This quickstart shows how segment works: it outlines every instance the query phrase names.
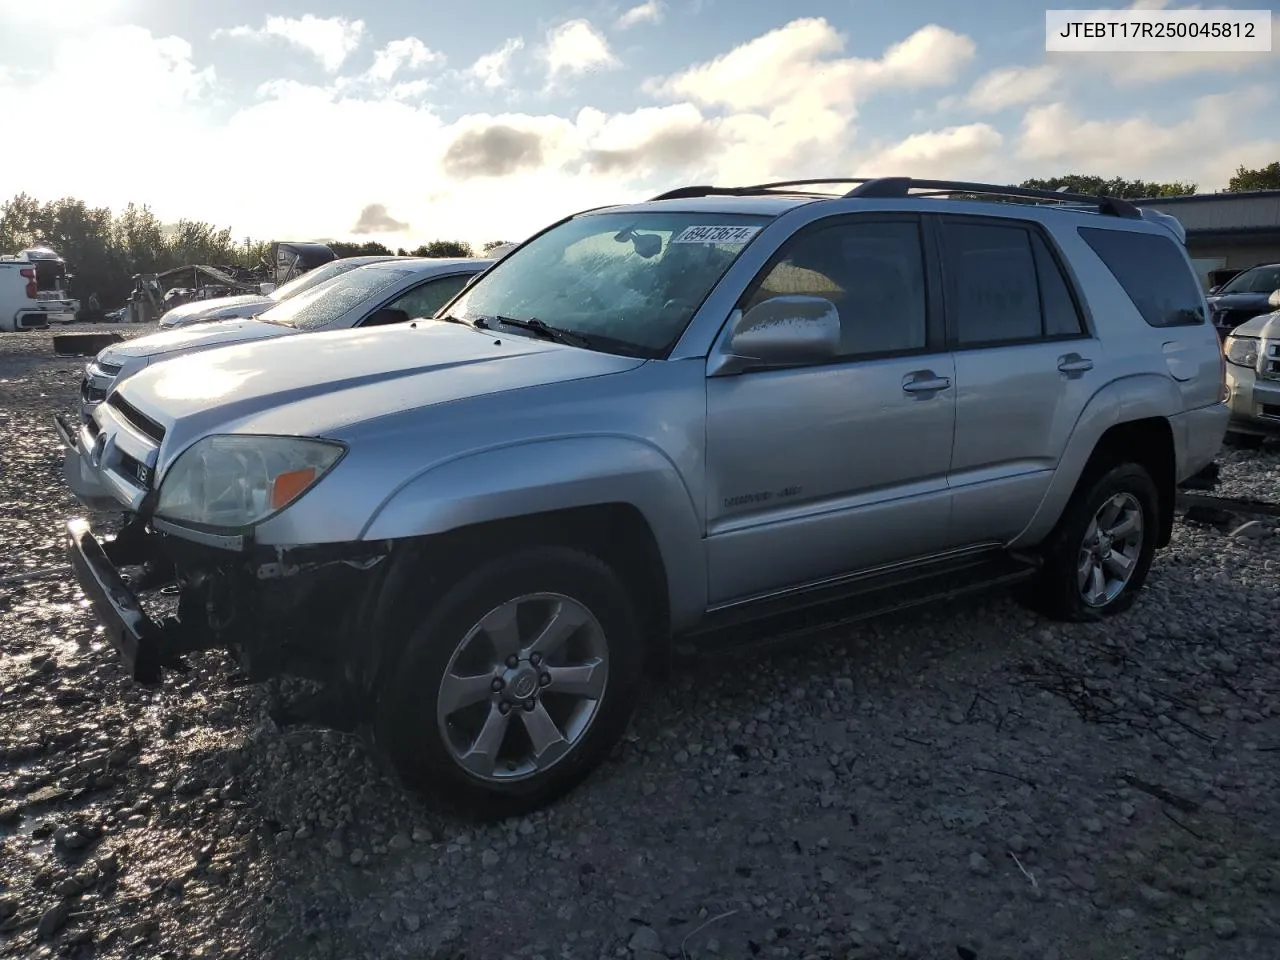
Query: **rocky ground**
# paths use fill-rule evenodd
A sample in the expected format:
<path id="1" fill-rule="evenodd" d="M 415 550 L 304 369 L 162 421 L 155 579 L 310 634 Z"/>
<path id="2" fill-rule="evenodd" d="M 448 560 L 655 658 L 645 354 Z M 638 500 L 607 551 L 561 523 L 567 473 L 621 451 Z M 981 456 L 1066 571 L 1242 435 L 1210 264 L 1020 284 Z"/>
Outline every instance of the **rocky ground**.
<path id="1" fill-rule="evenodd" d="M 61 562 L 58 522 L 77 509 L 59 477 L 60 451 L 47 416 L 73 407 L 80 361 L 52 357 L 48 333 L 0 338 L 0 957 L 326 958 L 874 958 L 1070 959 L 1280 957 L 1280 537 L 1271 523 L 1238 534 L 1181 520 L 1134 611 L 1102 625 L 1061 627 L 1034 617 L 1000 596 L 881 622 L 783 652 L 684 666 L 650 694 L 612 762 L 549 812 L 484 828 L 431 816 L 374 765 L 360 740 L 307 729 L 275 730 L 264 717 L 261 691 L 223 686 L 231 671 L 216 654 L 155 692 L 126 681 L 77 590 L 65 576 L 27 577 Z M 1225 452 L 1226 493 L 1280 499 L 1280 450 Z"/>

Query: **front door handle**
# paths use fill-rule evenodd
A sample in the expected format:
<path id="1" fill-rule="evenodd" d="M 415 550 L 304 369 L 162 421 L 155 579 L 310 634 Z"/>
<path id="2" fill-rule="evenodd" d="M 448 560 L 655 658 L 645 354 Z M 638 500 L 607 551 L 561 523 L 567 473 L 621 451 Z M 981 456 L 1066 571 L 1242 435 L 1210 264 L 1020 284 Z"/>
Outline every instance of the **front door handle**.
<path id="1" fill-rule="evenodd" d="M 1060 372 L 1068 374 L 1079 374 L 1092 370 L 1094 365 L 1092 360 L 1073 353 L 1060 357 L 1057 368 Z"/>
<path id="2" fill-rule="evenodd" d="M 934 393 L 949 388 L 951 384 L 951 378 L 941 377 L 929 370 L 915 371 L 903 378 L 902 385 L 903 391 L 910 394 Z"/>

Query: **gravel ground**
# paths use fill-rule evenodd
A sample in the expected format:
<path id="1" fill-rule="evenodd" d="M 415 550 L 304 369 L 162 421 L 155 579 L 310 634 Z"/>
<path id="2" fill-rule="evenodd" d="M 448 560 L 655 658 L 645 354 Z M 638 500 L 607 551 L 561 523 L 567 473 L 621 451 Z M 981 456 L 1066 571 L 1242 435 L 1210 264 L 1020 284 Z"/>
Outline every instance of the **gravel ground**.
<path id="1" fill-rule="evenodd" d="M 531 818 L 481 828 L 430 816 L 372 763 L 361 741 L 330 733 L 270 726 L 257 688 L 226 689 L 229 666 L 213 653 L 156 692 L 126 681 L 77 590 L 62 576 L 0 587 L 0 956 L 33 957 L 508 958 L 1025 958 L 1029 960 L 1280 957 L 1280 536 L 1272 523 L 1237 534 L 1180 521 L 1135 610 L 1104 625 L 1053 626 L 997 596 L 876 623 L 788 651 L 683 666 L 648 695 L 629 736 L 609 763 L 564 802 Z M 1 338 L 0 578 L 61 563 L 58 522 L 77 508 L 62 482 L 49 412 L 73 409 L 79 361 L 52 358 L 47 333 Z M 1278 498 L 1280 452 L 1226 451 L 1223 493 Z"/>

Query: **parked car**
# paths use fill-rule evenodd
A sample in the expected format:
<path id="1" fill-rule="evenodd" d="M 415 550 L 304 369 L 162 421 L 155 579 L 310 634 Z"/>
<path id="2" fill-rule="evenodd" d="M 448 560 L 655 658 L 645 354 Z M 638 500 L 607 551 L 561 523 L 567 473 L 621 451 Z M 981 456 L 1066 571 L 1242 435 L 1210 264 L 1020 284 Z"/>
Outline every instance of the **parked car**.
<path id="1" fill-rule="evenodd" d="M 1280 437 L 1280 310 L 1256 317 L 1234 328 L 1225 341 L 1226 377 L 1231 413 L 1228 431 L 1239 445 L 1256 446 L 1268 436 Z"/>
<path id="2" fill-rule="evenodd" d="M 92 413 L 116 386 L 150 365 L 199 351 L 304 333 L 353 328 L 365 328 L 429 316 L 493 261 L 474 259 L 396 258 L 395 262 L 369 264 L 334 276 L 250 319 L 206 323 L 122 341 L 104 348 L 86 367 L 81 386 L 80 422 L 74 426 L 55 414 L 55 425 L 66 448 L 63 473 L 74 493 L 86 504 L 95 504 L 110 495 L 102 488 L 97 472 L 89 468 L 77 446 L 77 433 L 92 422 Z"/>
<path id="3" fill-rule="evenodd" d="M 1222 285 L 1211 289 L 1207 301 L 1211 311 L 1213 323 L 1223 338 L 1239 325 L 1256 317 L 1280 309 L 1280 264 L 1264 264 L 1243 271 Z"/>
<path id="4" fill-rule="evenodd" d="M 361 266 L 398 259 L 392 256 L 362 256 L 337 259 L 300 275 L 265 295 L 245 294 L 185 303 L 167 310 L 160 319 L 159 325 L 163 330 L 218 320 L 238 319 L 252 317 L 337 276 Z"/>
<path id="5" fill-rule="evenodd" d="M 296 674 L 322 683 L 317 699 L 292 704 L 280 718 L 368 728 L 406 781 L 433 799 L 479 816 L 506 816 L 550 801 L 586 776 L 625 730 L 646 667 L 660 666 L 675 650 L 737 645 L 995 585 L 1019 584 L 1027 602 L 1062 620 L 1094 620 L 1129 608 L 1171 535 L 1176 484 L 1213 461 L 1227 426 L 1222 353 L 1180 233 L 1124 201 L 967 183 L 886 178 L 861 182 L 843 197 L 807 193 L 805 184 L 679 189 L 649 202 L 587 211 L 553 225 L 511 252 L 429 321 L 380 331 L 340 331 L 208 351 L 143 370 L 116 388 L 81 435 L 86 454 L 132 519 L 115 540 L 101 541 L 81 519 L 67 523 L 68 554 L 80 583 L 134 678 L 154 683 L 189 650 L 230 648 L 253 680 Z M 156 622 L 138 597 L 168 582 L 178 585 L 178 618 Z M 152 576 L 125 582 L 120 571 L 146 563 Z M 965 194 L 973 200 L 913 195 L 917 189 Z"/>

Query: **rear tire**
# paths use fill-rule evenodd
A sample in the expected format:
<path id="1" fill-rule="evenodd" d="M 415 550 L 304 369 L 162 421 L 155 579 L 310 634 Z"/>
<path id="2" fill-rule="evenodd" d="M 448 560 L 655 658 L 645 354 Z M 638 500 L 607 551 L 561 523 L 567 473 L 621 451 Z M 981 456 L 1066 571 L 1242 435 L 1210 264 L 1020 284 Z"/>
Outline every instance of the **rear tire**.
<path id="1" fill-rule="evenodd" d="M 1091 621 L 1122 612 L 1133 606 L 1153 560 L 1160 527 L 1159 493 L 1148 471 L 1138 464 L 1125 463 L 1085 475 L 1068 503 L 1059 524 L 1045 545 L 1043 568 L 1022 597 L 1027 604 L 1050 618 L 1072 622 Z"/>
<path id="2" fill-rule="evenodd" d="M 574 787 L 601 763 L 624 732 L 638 698 L 643 662 L 642 639 L 631 596 L 615 573 L 596 557 L 565 547 L 534 547 L 488 561 L 448 587 L 411 633 L 399 663 L 378 697 L 374 734 L 404 783 L 435 806 L 482 820 L 514 816 L 548 804 Z"/>

